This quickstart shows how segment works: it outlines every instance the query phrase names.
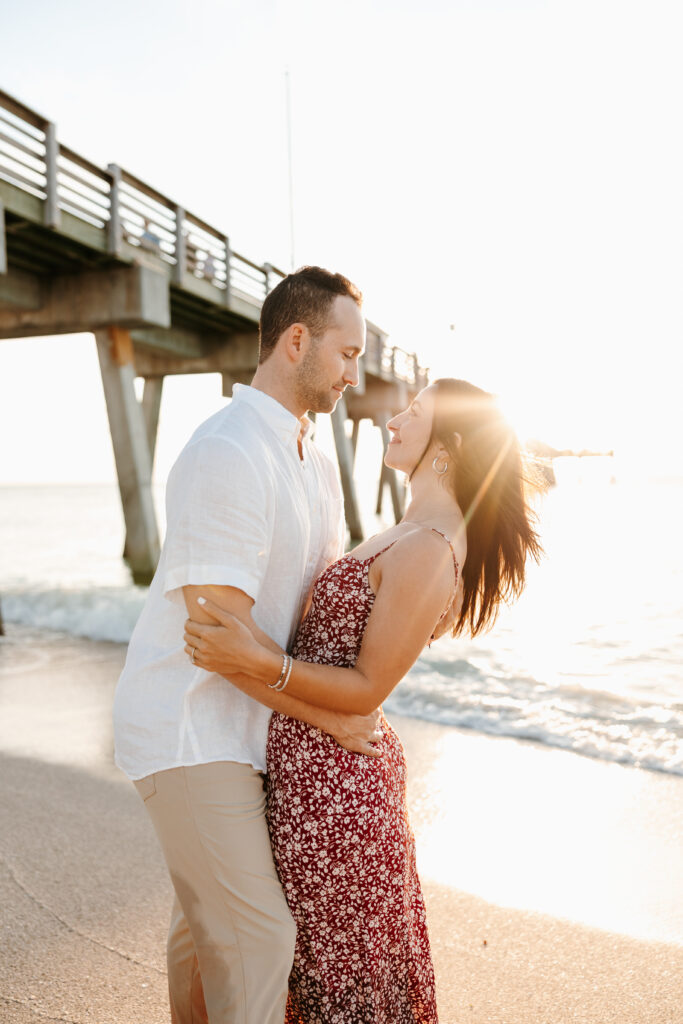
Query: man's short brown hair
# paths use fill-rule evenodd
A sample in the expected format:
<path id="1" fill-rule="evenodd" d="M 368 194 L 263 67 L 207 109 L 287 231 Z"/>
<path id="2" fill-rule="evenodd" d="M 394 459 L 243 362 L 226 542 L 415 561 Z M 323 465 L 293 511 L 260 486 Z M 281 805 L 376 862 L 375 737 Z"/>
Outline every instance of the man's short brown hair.
<path id="1" fill-rule="evenodd" d="M 266 297 L 261 312 L 259 328 L 259 363 L 263 363 L 272 353 L 281 335 L 294 323 L 303 323 L 313 337 L 319 336 L 329 327 L 331 306 L 337 296 L 349 296 L 360 307 L 362 303 L 362 292 L 341 274 L 333 273 L 317 266 L 305 266 L 284 278 Z"/>

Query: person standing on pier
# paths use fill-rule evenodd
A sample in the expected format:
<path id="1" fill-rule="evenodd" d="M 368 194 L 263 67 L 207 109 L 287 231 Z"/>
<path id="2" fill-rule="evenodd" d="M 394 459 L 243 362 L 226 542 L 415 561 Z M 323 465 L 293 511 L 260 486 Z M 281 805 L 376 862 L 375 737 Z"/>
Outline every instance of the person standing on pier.
<path id="1" fill-rule="evenodd" d="M 243 1024 L 283 1024 L 296 932 L 275 868 L 265 819 L 263 778 L 270 713 L 275 710 L 324 730 L 349 750 L 377 757 L 378 716 L 334 713 L 272 690 L 266 708 L 218 676 L 192 664 L 183 651 L 183 625 L 188 613 L 195 621 L 213 622 L 196 601 L 201 592 L 226 612 L 252 617 L 261 642 L 274 651 L 290 645 L 314 580 L 343 550 L 344 525 L 342 493 L 334 466 L 313 444 L 304 410 L 331 413 L 346 387 L 358 384 L 358 360 L 366 343 L 360 291 L 343 276 L 308 266 L 288 276 L 266 297 L 261 314 L 259 365 L 250 387 L 235 384 L 232 402 L 198 428 L 174 464 L 167 485 L 167 536 L 149 596 L 132 637 L 114 703 L 116 763 L 135 783 L 154 824 L 176 892 L 167 947 L 170 1004 L 173 1024 L 239 1022 Z"/>

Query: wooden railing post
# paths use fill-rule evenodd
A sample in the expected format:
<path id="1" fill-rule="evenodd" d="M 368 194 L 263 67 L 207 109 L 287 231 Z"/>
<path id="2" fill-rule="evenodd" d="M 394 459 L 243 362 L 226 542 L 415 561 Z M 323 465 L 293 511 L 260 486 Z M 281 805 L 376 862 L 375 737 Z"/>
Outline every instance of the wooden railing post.
<path id="1" fill-rule="evenodd" d="M 60 212 L 58 202 L 58 184 L 57 179 L 58 157 L 58 147 L 56 133 L 56 125 L 52 122 L 47 122 L 45 126 L 45 158 L 46 188 L 45 221 L 46 226 L 53 228 L 59 227 L 60 221 Z"/>
<path id="2" fill-rule="evenodd" d="M 175 210 L 175 257 L 176 261 L 173 273 L 173 280 L 176 285 L 182 285 L 187 266 L 186 247 L 186 237 L 184 231 L 185 209 L 176 203 Z"/>
<path id="3" fill-rule="evenodd" d="M 229 308 L 231 304 L 231 250 L 229 236 L 224 236 L 226 275 L 226 283 L 225 306 Z"/>
<path id="4" fill-rule="evenodd" d="M 109 219 L 107 227 L 107 245 L 109 254 L 120 256 L 122 241 L 122 226 L 120 212 L 120 192 L 121 170 L 117 164 L 109 164 L 107 170 L 111 177 L 110 192 L 110 204 Z"/>

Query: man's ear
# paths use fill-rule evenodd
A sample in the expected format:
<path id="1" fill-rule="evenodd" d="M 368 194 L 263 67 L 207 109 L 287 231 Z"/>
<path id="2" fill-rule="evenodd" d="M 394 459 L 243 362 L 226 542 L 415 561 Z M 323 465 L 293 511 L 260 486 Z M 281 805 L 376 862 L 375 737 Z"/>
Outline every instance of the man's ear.
<path id="1" fill-rule="evenodd" d="M 283 347 L 283 349 L 289 360 L 294 363 L 300 362 L 303 357 L 306 353 L 310 344 L 310 333 L 307 326 L 301 323 L 294 323 L 289 326 L 281 336 L 279 342 Z"/>

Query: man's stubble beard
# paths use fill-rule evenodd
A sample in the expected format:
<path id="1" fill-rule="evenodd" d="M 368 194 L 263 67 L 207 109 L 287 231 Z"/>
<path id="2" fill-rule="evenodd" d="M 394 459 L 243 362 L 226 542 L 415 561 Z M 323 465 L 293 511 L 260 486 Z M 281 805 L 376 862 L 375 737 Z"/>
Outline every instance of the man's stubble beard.
<path id="1" fill-rule="evenodd" d="M 295 383 L 297 398 L 300 404 L 310 411 L 316 413 L 329 413 L 333 411 L 338 400 L 333 397 L 331 393 L 333 386 L 326 383 L 321 372 L 314 341 L 313 345 L 302 361 Z"/>

